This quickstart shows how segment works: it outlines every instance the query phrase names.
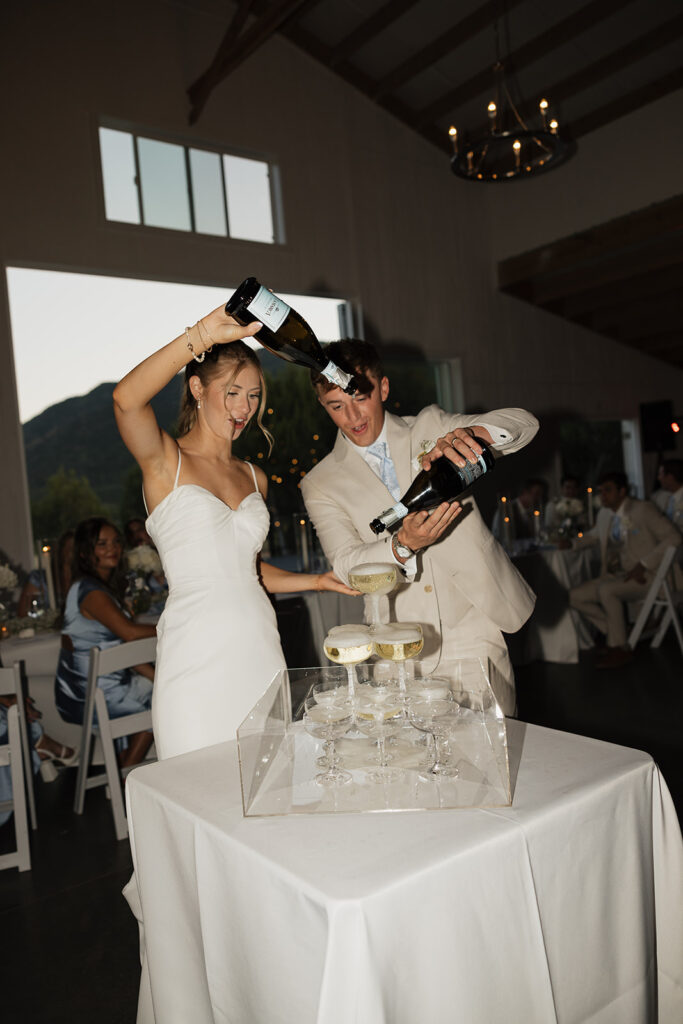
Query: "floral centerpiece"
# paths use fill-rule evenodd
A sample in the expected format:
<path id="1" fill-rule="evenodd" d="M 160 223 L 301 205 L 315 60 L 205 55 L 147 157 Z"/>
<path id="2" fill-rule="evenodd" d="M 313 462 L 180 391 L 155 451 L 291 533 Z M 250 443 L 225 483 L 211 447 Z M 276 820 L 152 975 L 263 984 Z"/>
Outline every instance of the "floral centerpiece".
<path id="1" fill-rule="evenodd" d="M 152 592 L 164 589 L 163 585 L 158 582 L 163 579 L 163 571 L 160 558 L 156 550 L 149 545 L 141 545 L 127 551 L 125 557 L 127 569 L 128 585 L 126 593 L 126 601 L 134 615 L 145 613 L 149 610 L 153 602 Z"/>
<path id="2" fill-rule="evenodd" d="M 7 564 L 0 564 L 0 621 L 4 622 L 11 617 L 15 602 L 15 591 L 19 581 L 17 573 Z"/>
<path id="3" fill-rule="evenodd" d="M 567 539 L 576 536 L 584 525 L 585 511 L 583 502 L 576 498 L 558 498 L 553 503 L 553 533 L 559 538 Z"/>

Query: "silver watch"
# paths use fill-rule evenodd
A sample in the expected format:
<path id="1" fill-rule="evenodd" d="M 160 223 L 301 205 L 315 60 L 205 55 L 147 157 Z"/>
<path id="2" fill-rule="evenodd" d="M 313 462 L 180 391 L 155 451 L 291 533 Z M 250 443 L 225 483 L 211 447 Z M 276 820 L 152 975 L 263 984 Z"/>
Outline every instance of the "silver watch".
<path id="1" fill-rule="evenodd" d="M 396 555 L 403 559 L 410 559 L 415 553 L 414 551 L 399 541 L 397 533 L 393 535 L 391 544 Z"/>

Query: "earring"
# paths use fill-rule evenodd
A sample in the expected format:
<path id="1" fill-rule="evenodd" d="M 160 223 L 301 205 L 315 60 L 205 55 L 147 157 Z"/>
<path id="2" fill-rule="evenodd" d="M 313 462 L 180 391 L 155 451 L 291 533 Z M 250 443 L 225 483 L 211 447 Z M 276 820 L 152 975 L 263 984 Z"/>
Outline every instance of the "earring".
<path id="1" fill-rule="evenodd" d="M 201 400 L 199 399 L 197 399 L 197 408 L 198 410 L 201 409 Z"/>

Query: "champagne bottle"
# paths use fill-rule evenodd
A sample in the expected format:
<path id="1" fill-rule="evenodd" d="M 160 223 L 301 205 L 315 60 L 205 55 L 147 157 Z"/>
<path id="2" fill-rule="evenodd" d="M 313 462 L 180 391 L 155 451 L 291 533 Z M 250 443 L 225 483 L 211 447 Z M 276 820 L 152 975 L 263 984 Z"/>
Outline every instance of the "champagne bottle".
<path id="1" fill-rule="evenodd" d="M 284 359 L 320 372 L 332 383 L 351 395 L 357 390 L 355 379 L 326 357 L 316 336 L 305 320 L 292 308 L 252 276 L 243 281 L 225 305 L 225 311 L 244 327 L 257 319 L 264 325 L 255 335 L 262 345 L 274 354 Z"/>
<path id="2" fill-rule="evenodd" d="M 414 480 L 408 490 L 396 504 L 382 513 L 369 524 L 373 532 L 379 534 L 399 522 L 410 513 L 434 508 L 443 502 L 455 499 L 478 479 L 493 468 L 495 463 L 494 457 L 485 442 L 475 437 L 483 452 L 474 464 L 468 462 L 461 469 L 443 455 L 435 460 L 427 470 L 422 470 Z"/>

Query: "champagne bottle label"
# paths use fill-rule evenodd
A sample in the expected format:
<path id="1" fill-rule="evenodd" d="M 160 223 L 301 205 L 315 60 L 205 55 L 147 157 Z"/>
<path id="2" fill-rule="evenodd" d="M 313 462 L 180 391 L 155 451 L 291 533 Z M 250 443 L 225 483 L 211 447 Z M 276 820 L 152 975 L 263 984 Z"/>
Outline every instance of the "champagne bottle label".
<path id="1" fill-rule="evenodd" d="M 468 486 L 487 472 L 487 466 L 481 454 L 475 463 L 466 462 L 466 465 L 459 470 L 465 485 Z"/>
<path id="2" fill-rule="evenodd" d="M 259 290 L 247 307 L 252 314 L 275 334 L 290 313 L 290 307 L 267 288 L 261 286 Z"/>
<path id="3" fill-rule="evenodd" d="M 336 385 L 344 391 L 353 377 L 339 368 L 333 361 L 329 361 L 321 372 L 330 382 Z"/>

